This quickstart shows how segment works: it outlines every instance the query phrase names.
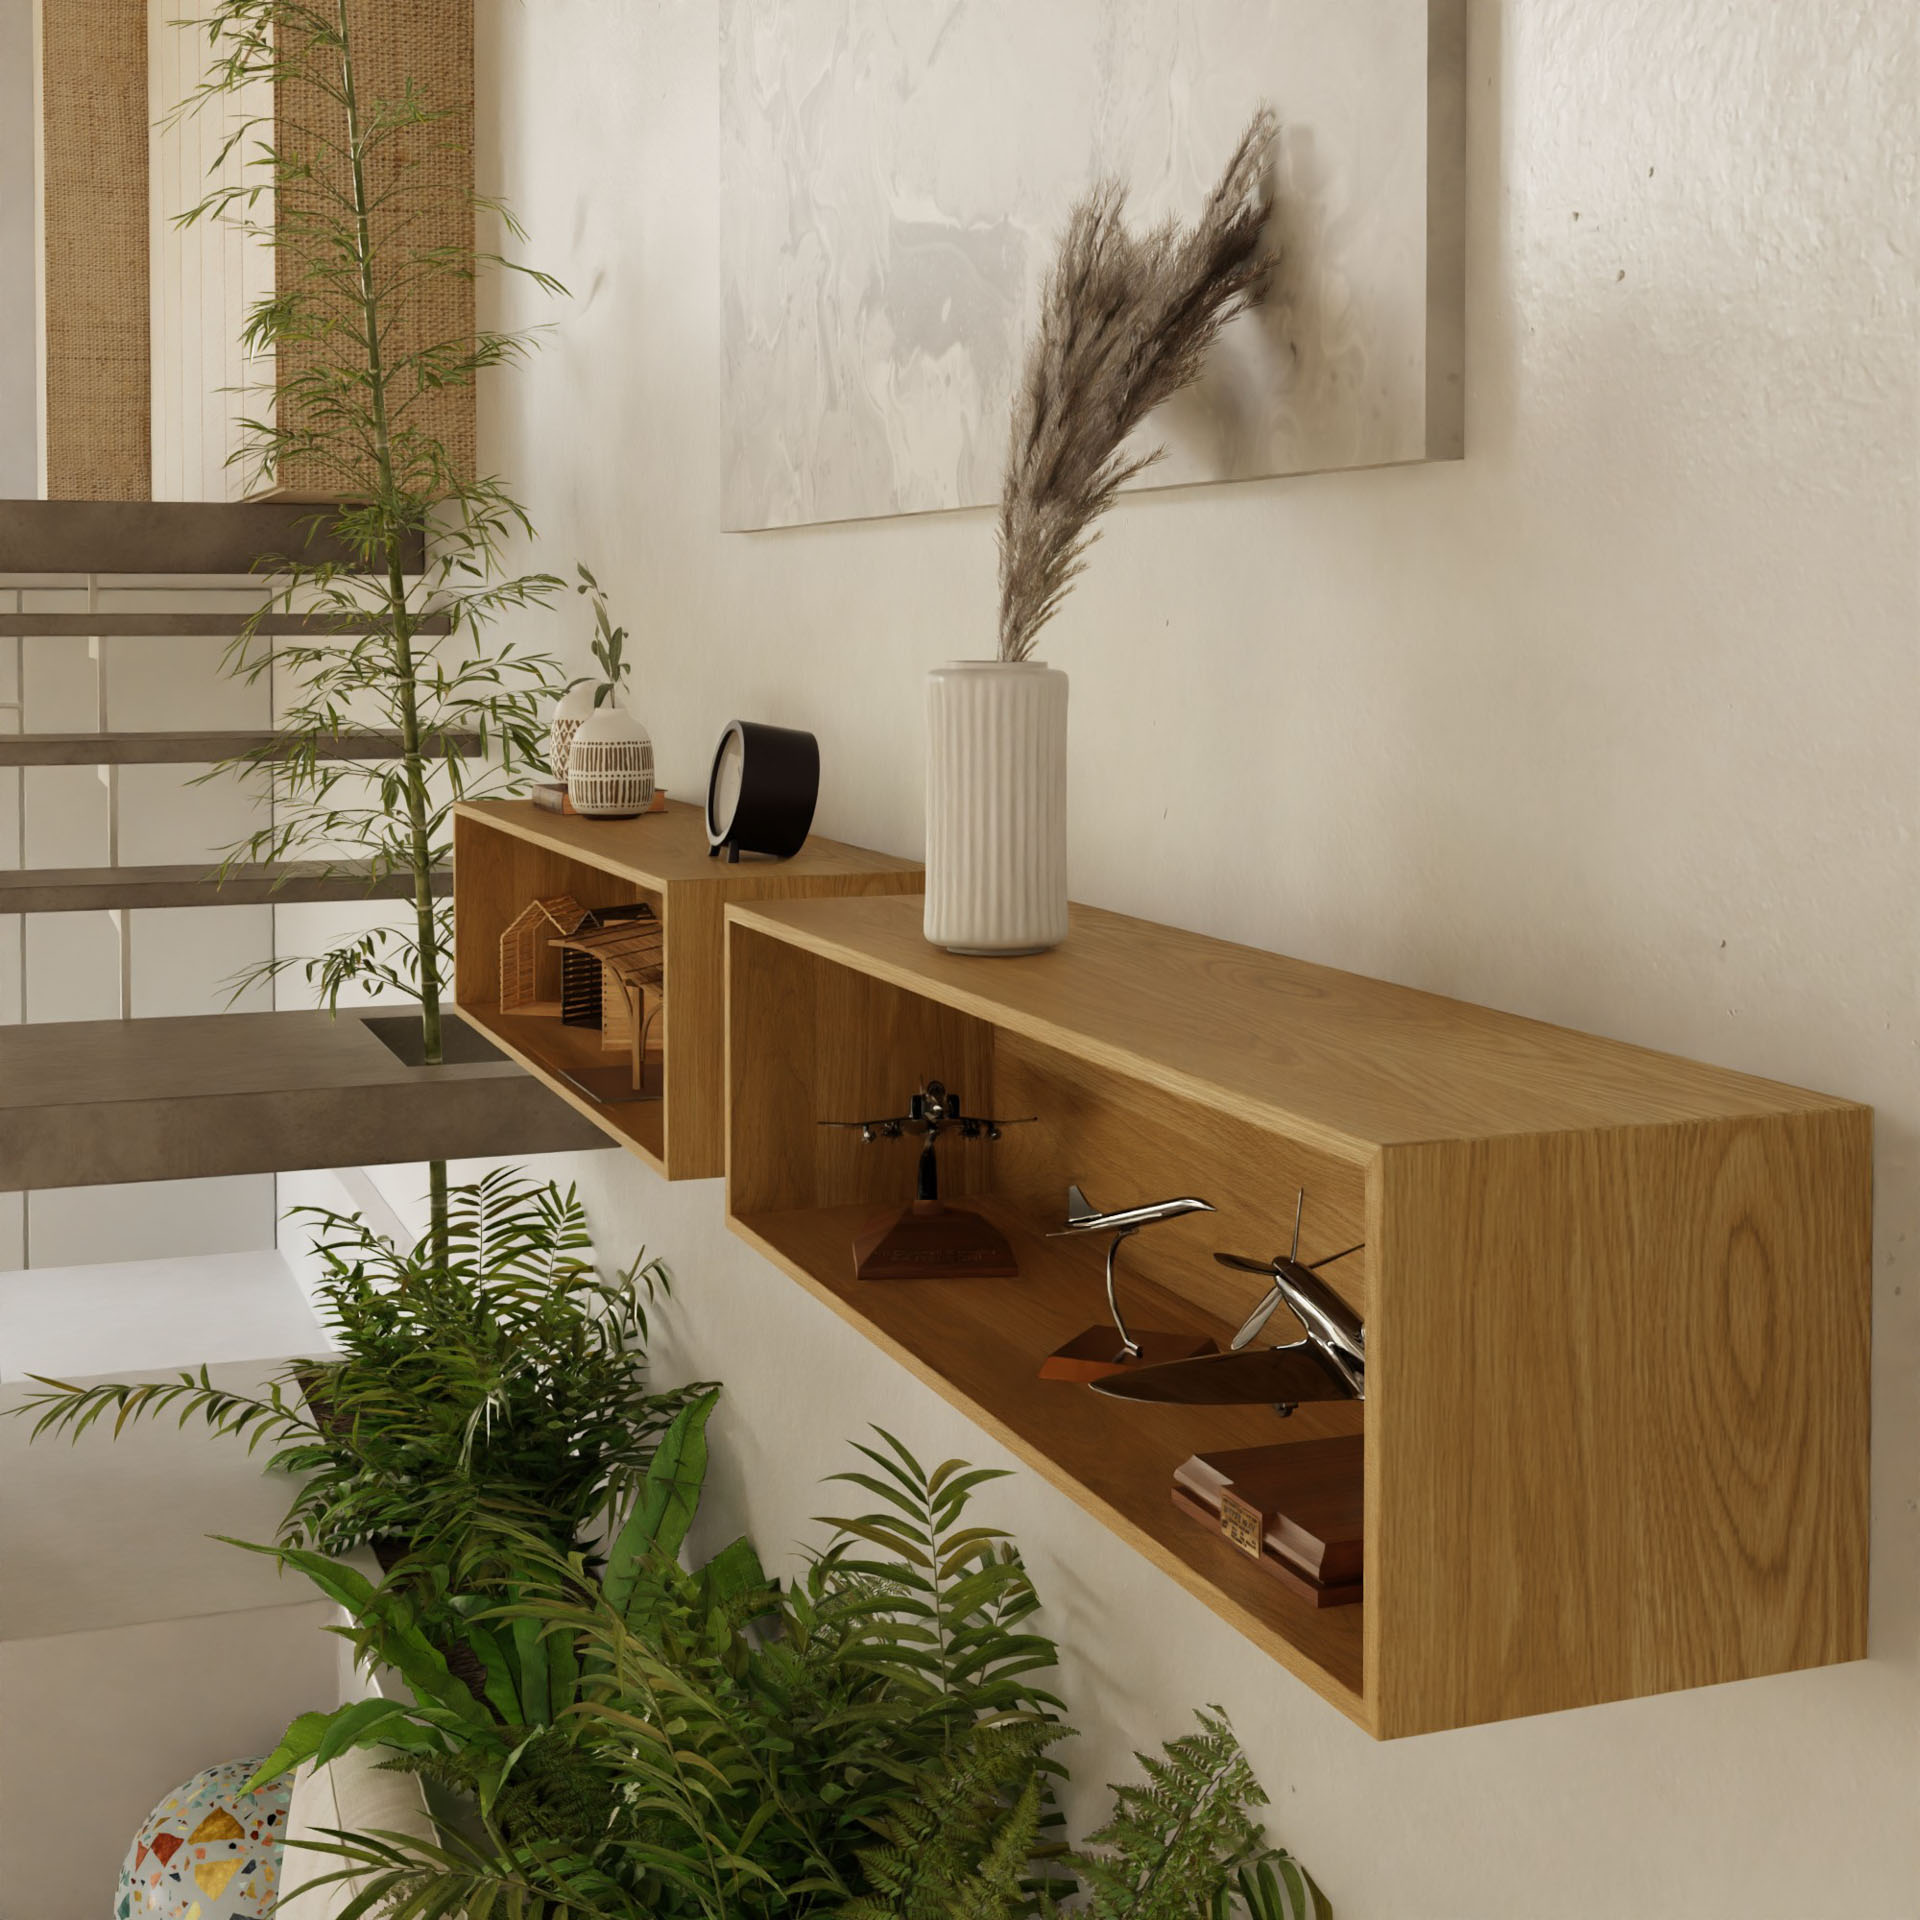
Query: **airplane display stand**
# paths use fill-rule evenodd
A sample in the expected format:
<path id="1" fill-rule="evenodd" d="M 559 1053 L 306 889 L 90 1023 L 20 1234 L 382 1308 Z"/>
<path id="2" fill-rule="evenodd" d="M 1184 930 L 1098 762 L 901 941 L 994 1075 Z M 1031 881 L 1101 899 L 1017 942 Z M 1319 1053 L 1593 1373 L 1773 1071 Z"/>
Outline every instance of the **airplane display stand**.
<path id="1" fill-rule="evenodd" d="M 959 1097 L 933 1079 L 910 1098 L 908 1113 L 875 1119 L 820 1122 L 824 1126 L 856 1129 L 866 1143 L 912 1135 L 922 1137 L 914 1200 L 908 1207 L 877 1216 L 856 1233 L 853 1250 L 856 1277 L 865 1280 L 1015 1278 L 1021 1269 L 1006 1236 L 976 1212 L 945 1205 L 939 1197 L 937 1142 L 949 1130 L 966 1139 L 997 1140 L 1004 1125 L 1031 1124 L 1032 1115 L 1019 1120 L 999 1120 L 963 1113 Z"/>

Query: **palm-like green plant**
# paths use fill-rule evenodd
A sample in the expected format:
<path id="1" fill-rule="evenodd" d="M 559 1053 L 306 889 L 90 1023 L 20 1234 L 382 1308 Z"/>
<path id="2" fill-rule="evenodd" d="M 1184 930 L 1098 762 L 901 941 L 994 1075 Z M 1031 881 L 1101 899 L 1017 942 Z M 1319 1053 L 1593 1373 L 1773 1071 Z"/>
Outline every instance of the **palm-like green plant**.
<path id="1" fill-rule="evenodd" d="M 521 233 L 498 203 L 477 196 L 447 156 L 459 110 L 426 97 L 411 79 L 382 95 L 365 82 L 348 0 L 217 0 L 202 24 L 211 48 L 208 76 L 179 112 L 273 97 L 273 115 L 243 117 L 213 163 L 220 182 L 182 221 L 221 221 L 273 252 L 275 289 L 249 312 L 244 345 L 276 367 L 271 406 L 244 422 L 242 459 L 266 485 L 316 478 L 343 503 L 322 512 L 346 558 L 327 562 L 282 555 L 261 562 L 275 579 L 266 612 L 301 612 L 318 621 L 318 635 L 269 639 L 258 616 L 233 644 L 230 669 L 251 682 L 271 673 L 286 701 L 273 743 L 214 770 L 263 776 L 275 802 L 269 822 L 228 851 L 228 863 L 303 859 L 367 867 L 370 886 L 399 874 L 411 881 L 411 924 L 367 931 L 310 960 L 275 958 L 239 983 L 301 965 L 330 1009 L 350 987 L 418 998 L 425 1061 L 440 1062 L 452 927 L 433 890 L 450 857 L 450 811 L 459 798 L 517 789 L 542 751 L 537 709 L 559 684 L 550 657 L 491 641 L 486 630 L 498 614 L 542 603 L 564 583 L 547 574 L 502 575 L 503 550 L 532 527 L 499 478 L 473 476 L 447 428 L 446 400 L 527 353 L 528 335 L 474 326 L 471 286 L 487 270 L 519 272 L 556 294 L 557 281 L 475 246 L 475 221 L 486 215 Z M 372 773 L 331 756 L 336 735 L 373 726 L 396 736 L 393 760 Z M 434 1162 L 432 1238 L 444 1230 L 445 1166 Z"/>
<path id="2" fill-rule="evenodd" d="M 410 1540 L 417 1548 L 409 1579 L 459 1555 L 468 1591 L 487 1586 L 473 1546 L 504 1521 L 564 1554 L 587 1551 L 607 1514 L 628 1507 L 687 1392 L 651 1394 L 647 1379 L 648 1303 L 669 1286 L 664 1268 L 641 1257 L 611 1278 L 599 1274 L 577 1194 L 500 1170 L 451 1192 L 444 1253 L 426 1241 L 404 1254 L 353 1217 L 312 1209 L 325 1273 L 318 1294 L 337 1352 L 290 1363 L 259 1396 L 226 1392 L 203 1369 L 160 1382 L 75 1385 L 50 1380 L 19 1409 L 35 1419 L 34 1434 L 79 1434 L 109 1418 L 116 1432 L 142 1418 L 195 1419 L 254 1448 L 271 1447 L 267 1467 L 302 1477 L 279 1534 L 282 1545 L 336 1554 L 369 1542 Z"/>

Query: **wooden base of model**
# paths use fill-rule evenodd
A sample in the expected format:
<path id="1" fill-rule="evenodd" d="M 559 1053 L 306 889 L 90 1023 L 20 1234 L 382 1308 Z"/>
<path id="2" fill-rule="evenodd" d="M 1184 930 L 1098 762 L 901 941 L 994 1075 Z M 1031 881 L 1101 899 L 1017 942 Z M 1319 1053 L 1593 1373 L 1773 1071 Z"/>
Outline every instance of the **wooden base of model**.
<path id="1" fill-rule="evenodd" d="M 1122 1349 L 1121 1338 L 1110 1323 L 1091 1327 L 1057 1349 L 1039 1368 L 1040 1378 L 1087 1384 L 1131 1368 L 1200 1357 L 1218 1352 L 1216 1341 L 1201 1335 L 1129 1329 L 1138 1352 L 1130 1355 Z"/>
<path id="2" fill-rule="evenodd" d="M 874 1280 L 978 1278 L 1017 1278 L 1019 1267 L 1006 1236 L 979 1215 L 935 1201 L 920 1201 L 872 1220 L 855 1237 L 853 1247 L 856 1277 Z"/>
<path id="3" fill-rule="evenodd" d="M 1356 1435 L 1194 1455 L 1176 1470 L 1171 1494 L 1175 1507 L 1217 1532 L 1284 1586 L 1317 1609 L 1354 1604 L 1362 1599 L 1364 1440 Z"/>

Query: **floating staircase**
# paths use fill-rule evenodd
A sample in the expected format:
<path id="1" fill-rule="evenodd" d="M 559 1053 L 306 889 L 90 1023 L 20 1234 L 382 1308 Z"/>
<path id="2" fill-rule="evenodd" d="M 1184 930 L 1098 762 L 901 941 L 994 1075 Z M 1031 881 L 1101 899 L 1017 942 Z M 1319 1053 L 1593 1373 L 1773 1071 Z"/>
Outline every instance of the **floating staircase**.
<path id="1" fill-rule="evenodd" d="M 0 1193 L 400 1162 L 506 1156 L 601 1147 L 598 1131 L 493 1048 L 429 1068 L 406 1065 L 381 1035 L 403 1045 L 411 1016 L 299 1010 L 0 1026 Z M 307 639 L 341 630 L 332 616 L 249 612 L 233 605 L 234 592 L 267 588 L 256 569 L 277 555 L 348 561 L 325 535 L 325 508 L 280 504 L 0 502 L 0 639 L 132 648 L 142 641 L 233 637 L 249 627 L 268 638 Z M 122 1010 L 128 1009 L 128 915 L 152 910 L 411 900 L 413 879 L 349 861 L 235 865 L 223 875 L 202 864 L 0 869 L 0 916 L 112 912 L 122 929 Z M 277 735 L 262 729 L 116 731 L 0 733 L 0 769 L 99 768 L 110 783 L 123 767 L 206 764 L 275 750 Z M 378 761 L 398 754 L 397 734 L 371 730 L 342 733 L 323 748 L 326 759 Z M 100 598 L 126 588 L 220 597 L 220 609 L 100 607 Z M 484 743 L 467 735 L 436 741 L 436 750 L 477 756 Z M 449 1017 L 449 1040 L 470 1048 L 474 1036 Z M 440 873 L 433 891 L 450 893 L 451 875 Z"/>
<path id="2" fill-rule="evenodd" d="M 314 862 L 240 865 L 222 878 L 205 865 L 0 870 L 0 913 L 49 913 L 215 906 L 269 905 L 413 898 L 412 876 L 400 874 L 371 875 L 365 867 Z M 434 876 L 434 893 L 443 896 L 451 892 L 451 875 L 443 872 Z"/>
<path id="3" fill-rule="evenodd" d="M 418 1021 L 411 1013 L 300 1010 L 93 1022 L 60 1022 L 0 1028 L 0 1192 L 597 1148 L 607 1143 L 593 1125 L 451 1015 L 445 1025 L 450 1062 L 430 1068 L 408 1063 L 395 1048 L 418 1047 Z"/>
<path id="4" fill-rule="evenodd" d="M 244 755 L 266 755 L 284 747 L 283 737 L 267 731 L 208 731 L 15 734 L 0 737 L 0 767 L 210 764 Z M 399 735 L 388 732 L 341 733 L 319 744 L 318 757 L 333 760 L 378 760 L 396 758 L 402 749 Z M 430 739 L 428 748 L 437 755 L 449 749 L 468 758 L 480 752 L 478 736 L 449 736 Z"/>

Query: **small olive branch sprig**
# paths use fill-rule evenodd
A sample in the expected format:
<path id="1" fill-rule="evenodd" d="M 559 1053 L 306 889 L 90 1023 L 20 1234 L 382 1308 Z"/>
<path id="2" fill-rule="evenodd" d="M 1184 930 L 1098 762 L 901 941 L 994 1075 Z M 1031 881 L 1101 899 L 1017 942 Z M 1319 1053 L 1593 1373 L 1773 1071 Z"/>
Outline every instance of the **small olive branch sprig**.
<path id="1" fill-rule="evenodd" d="M 601 670 L 602 677 L 596 688 L 594 705 L 596 709 L 614 699 L 631 670 L 624 660 L 624 649 L 629 631 L 623 626 L 615 627 L 612 623 L 606 596 L 592 572 L 584 563 L 575 563 L 579 581 L 575 591 L 589 597 L 595 612 L 596 630 L 592 645 L 593 655 Z M 592 680 L 589 674 L 570 682 L 568 690 Z"/>

